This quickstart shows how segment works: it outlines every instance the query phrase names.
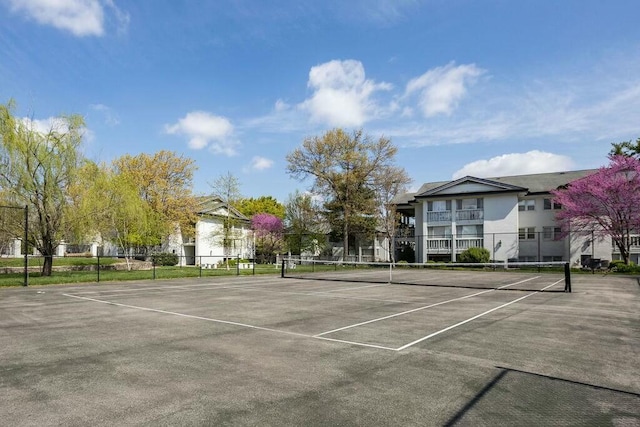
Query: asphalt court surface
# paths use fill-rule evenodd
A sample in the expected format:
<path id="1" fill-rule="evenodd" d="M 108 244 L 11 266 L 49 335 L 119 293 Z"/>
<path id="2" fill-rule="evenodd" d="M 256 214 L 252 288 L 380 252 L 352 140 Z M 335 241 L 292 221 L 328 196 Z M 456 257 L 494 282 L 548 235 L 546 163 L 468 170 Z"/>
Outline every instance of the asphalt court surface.
<path id="1" fill-rule="evenodd" d="M 573 293 L 515 292 L 477 289 L 284 279 L 268 276 L 0 289 L 1 382 L 0 417 L 12 425 L 158 424 L 163 425 L 399 425 L 640 425 L 640 287 L 635 279 L 596 275 L 573 275 Z M 554 275 L 531 280 L 540 288 L 563 289 Z"/>

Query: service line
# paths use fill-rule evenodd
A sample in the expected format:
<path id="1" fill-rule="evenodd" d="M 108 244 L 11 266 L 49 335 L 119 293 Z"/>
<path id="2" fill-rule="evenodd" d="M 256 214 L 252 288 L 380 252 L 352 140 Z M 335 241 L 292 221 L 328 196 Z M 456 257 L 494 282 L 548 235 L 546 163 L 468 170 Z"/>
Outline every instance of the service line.
<path id="1" fill-rule="evenodd" d="M 319 337 L 340 331 L 357 327 L 376 322 L 408 314 L 449 303 L 462 300 L 497 290 L 495 289 L 491 289 L 460 297 L 451 299 L 428 305 L 382 317 L 350 325 L 317 334 L 313 337 Z M 497 289 L 500 289 L 519 284 L 539 278 L 540 276 L 533 277 L 523 280 L 502 286 Z"/>

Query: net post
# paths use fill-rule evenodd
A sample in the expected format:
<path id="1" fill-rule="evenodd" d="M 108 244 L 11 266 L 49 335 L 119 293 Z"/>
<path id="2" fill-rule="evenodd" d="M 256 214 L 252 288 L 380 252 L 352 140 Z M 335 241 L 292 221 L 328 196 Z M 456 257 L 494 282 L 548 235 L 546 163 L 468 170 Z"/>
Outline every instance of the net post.
<path id="1" fill-rule="evenodd" d="M 565 287 L 564 291 L 568 293 L 572 293 L 571 286 L 571 278 L 570 265 L 568 262 L 564 264 L 565 286 Z"/>

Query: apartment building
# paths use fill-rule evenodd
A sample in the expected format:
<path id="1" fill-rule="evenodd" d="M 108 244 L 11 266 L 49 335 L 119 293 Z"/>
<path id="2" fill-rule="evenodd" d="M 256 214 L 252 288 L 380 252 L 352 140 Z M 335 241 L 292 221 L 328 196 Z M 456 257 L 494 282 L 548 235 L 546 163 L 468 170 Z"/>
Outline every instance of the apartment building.
<path id="1" fill-rule="evenodd" d="M 485 247 L 494 261 L 564 261 L 576 266 L 583 265 L 590 259 L 610 260 L 619 258 L 619 254 L 610 239 L 598 237 L 591 233 L 573 233 L 563 238 L 555 216 L 560 206 L 554 203 L 551 191 L 565 186 L 571 182 L 597 172 L 597 169 L 488 178 L 466 177 L 450 181 L 424 183 L 417 192 L 405 194 L 396 199 L 397 207 L 402 219 L 394 245 L 397 252 L 409 246 L 415 251 L 415 262 L 442 261 L 454 261 L 461 252 L 471 247 Z M 632 248 L 632 260 L 637 263 L 640 252 L 640 244 Z"/>

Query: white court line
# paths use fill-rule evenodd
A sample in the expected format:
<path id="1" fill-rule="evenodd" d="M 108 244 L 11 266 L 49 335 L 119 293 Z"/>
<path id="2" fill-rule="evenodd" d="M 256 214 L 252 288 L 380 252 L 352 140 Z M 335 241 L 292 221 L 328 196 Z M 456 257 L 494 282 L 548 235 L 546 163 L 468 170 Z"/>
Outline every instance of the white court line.
<path id="1" fill-rule="evenodd" d="M 332 296 L 327 294 L 332 292 L 347 291 L 377 286 L 389 286 L 386 284 L 379 284 L 338 289 L 323 291 L 297 292 L 291 291 L 280 291 L 268 289 L 263 289 L 269 284 L 281 283 L 279 278 L 262 282 L 260 284 L 252 283 L 247 283 L 230 286 L 223 286 L 223 284 L 210 284 L 212 283 L 178 286 L 170 285 L 158 287 L 127 289 L 117 289 L 101 291 L 96 291 L 74 292 L 74 295 L 91 295 L 98 294 L 102 295 L 108 293 L 108 297 L 112 298 L 122 296 L 133 297 L 140 296 L 169 294 L 173 291 L 186 292 L 204 290 L 210 289 L 214 290 L 221 289 L 237 289 L 243 291 L 256 291 L 270 293 L 276 293 L 296 295 L 317 296 L 322 296 L 326 298 L 343 299 L 349 299 L 369 301 L 398 303 L 407 304 L 418 304 L 419 302 L 413 301 L 395 300 L 342 296 Z M 154 293 L 149 292 L 148 291 L 159 290 L 166 291 Z"/>
<path id="2" fill-rule="evenodd" d="M 324 332 L 314 335 L 314 337 L 319 337 L 340 331 L 364 325 L 388 319 L 419 311 L 422 310 L 453 302 L 462 300 L 483 294 L 519 284 L 539 278 L 540 276 L 530 278 L 502 286 L 496 289 L 491 289 L 460 297 L 443 301 L 414 309 L 394 314 L 347 326 Z"/>
<path id="3" fill-rule="evenodd" d="M 243 327 L 260 330 L 285 334 L 311 338 L 312 336 L 304 334 L 286 331 L 251 325 L 241 323 L 210 318 L 169 311 L 144 307 L 118 303 L 109 301 L 73 295 L 71 294 L 62 294 L 65 296 L 78 299 L 101 303 L 105 304 L 151 312 L 174 315 L 176 316 L 225 324 Z"/>
<path id="4" fill-rule="evenodd" d="M 407 344 L 396 349 L 396 351 L 401 351 L 407 348 L 431 338 L 440 334 L 467 323 L 484 316 L 490 313 L 505 307 L 522 300 L 531 296 L 539 293 L 551 287 L 556 285 L 565 279 L 561 279 L 554 283 L 543 288 L 539 291 L 536 291 L 523 296 L 512 301 L 501 305 L 465 320 L 438 331 L 433 333 Z"/>
<path id="5" fill-rule="evenodd" d="M 174 285 L 165 285 L 153 287 L 141 288 L 113 289 L 108 289 L 92 291 L 75 292 L 76 295 L 82 295 L 99 294 L 121 292 L 138 292 L 150 290 L 163 290 L 167 289 L 190 290 L 193 288 L 204 288 L 208 287 L 213 288 L 228 288 L 227 283 L 222 283 L 218 284 L 212 283 L 200 283 L 196 284 Z M 259 284 L 246 282 L 239 282 L 237 287 L 254 286 L 260 286 Z M 282 279 L 278 278 L 279 279 L 264 280 L 259 283 L 268 283 L 275 282 Z"/>
<path id="6" fill-rule="evenodd" d="M 312 338 L 329 341 L 350 344 L 360 346 L 368 347 L 386 350 L 397 351 L 399 351 L 397 349 L 373 344 L 362 343 L 350 341 L 345 340 L 335 339 L 324 337 L 314 336 L 310 338 Z"/>
<path id="7" fill-rule="evenodd" d="M 374 287 L 389 286 L 389 284 L 373 284 L 371 285 L 359 286 L 355 287 L 347 288 L 336 289 L 324 291 L 319 291 L 314 293 L 327 293 L 334 292 L 349 291 L 358 289 L 369 288 Z"/>
<path id="8" fill-rule="evenodd" d="M 236 322 L 210 318 L 163 310 L 124 304 L 109 301 L 86 297 L 78 296 L 70 294 L 61 294 L 67 297 L 121 307 L 157 313 L 173 315 L 181 317 L 218 323 L 277 333 L 290 335 L 307 338 L 311 338 L 329 341 L 345 343 L 352 345 L 395 351 L 397 349 L 372 344 L 362 343 L 351 341 L 340 340 L 322 337 L 315 337 L 310 335 L 299 333 L 263 327 Z"/>

